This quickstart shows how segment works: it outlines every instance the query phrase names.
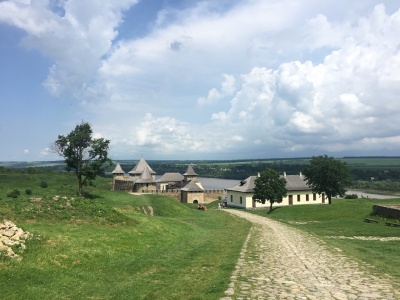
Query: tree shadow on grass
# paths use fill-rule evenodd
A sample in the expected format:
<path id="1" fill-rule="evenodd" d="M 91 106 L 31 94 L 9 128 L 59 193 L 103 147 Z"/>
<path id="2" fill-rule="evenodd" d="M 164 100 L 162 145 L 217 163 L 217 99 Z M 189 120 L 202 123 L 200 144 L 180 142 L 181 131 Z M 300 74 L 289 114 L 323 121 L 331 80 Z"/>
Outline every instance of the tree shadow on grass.
<path id="1" fill-rule="evenodd" d="M 96 199 L 101 198 L 101 196 L 97 194 L 92 194 L 87 192 L 83 192 L 83 195 L 82 195 L 85 199 L 92 200 Z"/>
<path id="2" fill-rule="evenodd" d="M 273 208 L 266 213 L 269 214 L 270 214 L 276 210 L 282 207 L 271 207 Z"/>

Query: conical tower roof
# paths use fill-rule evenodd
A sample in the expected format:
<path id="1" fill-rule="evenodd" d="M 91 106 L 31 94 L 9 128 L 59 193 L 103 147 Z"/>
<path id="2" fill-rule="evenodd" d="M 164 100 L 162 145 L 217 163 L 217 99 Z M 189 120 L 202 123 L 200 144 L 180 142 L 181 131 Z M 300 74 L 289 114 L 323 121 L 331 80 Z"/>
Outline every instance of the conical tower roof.
<path id="1" fill-rule="evenodd" d="M 139 178 L 136 182 L 139 183 L 152 183 L 156 182 L 153 178 L 151 174 L 151 172 L 150 167 L 146 167 L 141 174 Z"/>
<path id="2" fill-rule="evenodd" d="M 182 175 L 187 176 L 197 176 L 197 175 L 194 170 L 191 164 L 190 164 L 187 169 L 185 173 Z"/>
<path id="3" fill-rule="evenodd" d="M 134 174 L 138 175 L 142 173 L 147 167 L 149 170 L 151 175 L 152 174 L 156 174 L 156 172 L 154 172 L 148 164 L 143 157 L 142 157 L 138 163 L 135 166 L 129 173 L 130 174 Z"/>
<path id="4" fill-rule="evenodd" d="M 186 186 L 181 189 L 181 190 L 191 192 L 204 192 L 204 190 L 200 185 L 193 181 L 190 181 Z"/>
<path id="5" fill-rule="evenodd" d="M 125 174 L 125 173 L 121 167 L 119 163 L 118 162 L 115 168 L 112 172 L 112 174 Z"/>

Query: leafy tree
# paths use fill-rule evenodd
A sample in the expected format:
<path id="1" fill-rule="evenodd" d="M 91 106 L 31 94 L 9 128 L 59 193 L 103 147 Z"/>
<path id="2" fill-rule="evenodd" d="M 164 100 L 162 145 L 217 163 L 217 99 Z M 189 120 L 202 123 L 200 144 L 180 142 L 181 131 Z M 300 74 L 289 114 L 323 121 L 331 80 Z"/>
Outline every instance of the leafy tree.
<path id="1" fill-rule="evenodd" d="M 322 156 L 316 156 L 312 157 L 310 164 L 304 171 L 303 173 L 307 182 L 312 188 L 314 192 L 320 194 L 325 193 L 328 199 L 329 204 L 331 204 L 331 198 L 338 195 L 344 197 L 346 192 L 345 187 L 350 185 L 351 181 L 351 177 L 346 163 L 340 161 L 326 155 Z"/>
<path id="2" fill-rule="evenodd" d="M 267 201 L 271 202 L 270 203 L 270 208 L 269 212 L 273 211 L 272 210 L 273 203 L 281 203 L 283 199 L 287 194 L 286 184 L 286 180 L 283 178 L 281 178 L 278 172 L 272 169 L 267 169 L 261 173 L 259 177 L 257 177 L 255 181 L 255 185 L 253 197 L 254 200 L 263 204 Z"/>
<path id="3" fill-rule="evenodd" d="M 112 163 L 108 156 L 109 145 L 110 141 L 102 138 L 97 139 L 92 137 L 92 130 L 90 124 L 82 121 L 82 123 L 77 125 L 74 130 L 70 132 L 67 136 L 60 135 L 51 148 L 61 156 L 64 157 L 67 171 L 74 171 L 78 181 L 78 195 L 82 196 L 83 185 L 93 180 L 100 174 L 104 173 L 104 168 L 108 167 Z"/>

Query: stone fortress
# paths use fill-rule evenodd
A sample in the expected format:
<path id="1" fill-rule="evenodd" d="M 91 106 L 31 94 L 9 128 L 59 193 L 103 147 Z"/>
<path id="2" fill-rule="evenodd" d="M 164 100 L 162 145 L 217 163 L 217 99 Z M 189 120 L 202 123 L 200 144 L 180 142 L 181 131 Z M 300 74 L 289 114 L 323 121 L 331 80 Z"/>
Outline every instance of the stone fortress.
<path id="1" fill-rule="evenodd" d="M 183 175 L 179 173 L 166 173 L 157 180 L 155 175 L 157 174 L 142 157 L 132 170 L 127 173 L 125 173 L 118 162 L 112 173 L 113 177 L 112 182 L 112 190 L 117 191 L 125 191 L 133 193 L 148 193 L 167 194 L 173 197 L 183 203 L 207 203 L 215 200 L 219 197 L 224 196 L 224 191 L 206 191 L 197 179 L 197 175 L 194 170 L 192 165 L 188 165 L 186 172 Z"/>

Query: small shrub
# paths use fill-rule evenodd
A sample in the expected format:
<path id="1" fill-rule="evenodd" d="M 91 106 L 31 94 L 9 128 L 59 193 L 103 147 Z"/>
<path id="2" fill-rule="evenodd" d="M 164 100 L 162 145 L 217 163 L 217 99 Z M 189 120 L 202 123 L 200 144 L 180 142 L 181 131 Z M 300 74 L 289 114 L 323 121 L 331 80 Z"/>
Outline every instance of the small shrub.
<path id="1" fill-rule="evenodd" d="M 47 188 L 48 187 L 48 183 L 45 181 L 41 181 L 40 186 L 43 188 Z"/>
<path id="2" fill-rule="evenodd" d="M 30 195 L 32 195 L 32 190 L 28 189 L 26 189 L 25 192 L 25 194 Z"/>
<path id="3" fill-rule="evenodd" d="M 16 189 L 13 190 L 13 191 L 7 194 L 7 197 L 16 198 L 20 195 L 20 191 Z"/>
<path id="4" fill-rule="evenodd" d="M 343 198 L 348 199 L 358 199 L 358 195 L 356 194 L 348 194 L 350 195 L 345 195 L 345 197 Z"/>

